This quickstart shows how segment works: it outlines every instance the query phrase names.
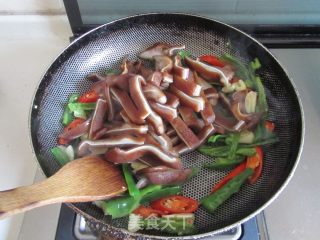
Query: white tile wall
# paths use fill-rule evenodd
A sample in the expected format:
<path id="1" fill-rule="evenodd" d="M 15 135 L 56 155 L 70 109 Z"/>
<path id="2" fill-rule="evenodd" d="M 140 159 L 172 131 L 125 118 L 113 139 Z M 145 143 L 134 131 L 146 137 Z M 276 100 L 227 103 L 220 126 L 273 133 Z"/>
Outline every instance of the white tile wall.
<path id="1" fill-rule="evenodd" d="M 0 14 L 3 13 L 35 13 L 51 12 L 55 13 L 64 11 L 63 0 L 0 0 Z"/>
<path id="2" fill-rule="evenodd" d="M 31 184 L 34 180 L 37 164 L 32 152 L 29 137 L 28 119 L 31 102 L 33 94 L 40 79 L 44 72 L 51 62 L 69 43 L 69 37 L 71 33 L 68 21 L 66 16 L 43 16 L 31 15 L 27 16 L 21 15 L 7 16 L 0 16 L 0 24 L 1 28 L 0 35 L 0 65 L 2 69 L 0 79 L 0 118 L 0 190 L 10 189 L 19 186 Z M 23 214 L 18 215 L 4 220 L 0 220 L 0 240 L 17 240 L 23 218 Z"/>

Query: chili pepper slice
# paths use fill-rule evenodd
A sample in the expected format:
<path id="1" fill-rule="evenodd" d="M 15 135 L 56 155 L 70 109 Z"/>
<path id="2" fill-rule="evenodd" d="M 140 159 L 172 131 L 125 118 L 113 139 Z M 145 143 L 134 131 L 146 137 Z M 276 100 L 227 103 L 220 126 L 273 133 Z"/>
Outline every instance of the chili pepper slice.
<path id="1" fill-rule="evenodd" d="M 235 168 L 227 175 L 222 179 L 212 188 L 211 192 L 213 193 L 220 189 L 223 186 L 233 178 L 238 175 L 246 169 L 246 162 L 243 162 L 240 164 Z"/>
<path id="2" fill-rule="evenodd" d="M 176 195 L 172 195 L 174 196 L 170 196 L 163 198 L 159 199 L 151 203 L 150 206 L 154 209 L 170 213 L 191 213 L 195 212 L 198 208 L 199 204 L 198 201 L 194 200 L 194 199 L 182 196 Z"/>
<path id="3" fill-rule="evenodd" d="M 152 207 L 139 206 L 141 207 L 139 207 L 132 212 L 134 213 L 143 217 L 143 218 L 147 218 L 151 216 L 161 216 L 166 214 L 165 212 L 151 208 Z"/>
<path id="4" fill-rule="evenodd" d="M 226 63 L 220 60 L 215 56 L 211 55 L 204 55 L 199 57 L 200 61 L 202 61 L 214 66 L 223 67 L 227 64 Z"/>
<path id="5" fill-rule="evenodd" d="M 73 129 L 84 122 L 86 120 L 79 118 L 77 118 L 73 120 L 69 125 L 64 128 L 63 132 L 66 132 L 71 130 L 72 129 Z M 59 138 L 58 140 L 58 144 L 60 145 L 64 145 L 68 143 L 69 141 L 63 138 Z"/>
<path id="6" fill-rule="evenodd" d="M 79 97 L 79 98 L 78 102 L 83 103 L 89 103 L 96 102 L 98 100 L 99 96 L 95 91 L 90 91 L 86 93 Z"/>
<path id="7" fill-rule="evenodd" d="M 256 154 L 247 158 L 247 162 L 246 164 L 247 168 L 251 168 L 255 170 L 254 171 L 253 175 L 248 178 L 248 182 L 251 184 L 252 184 L 256 183 L 260 176 L 262 172 L 263 160 L 263 152 L 261 147 L 259 146 L 255 148 L 256 150 Z"/>
<path id="8" fill-rule="evenodd" d="M 265 121 L 265 127 L 268 131 L 273 132 L 275 127 L 275 123 L 274 123 L 270 121 Z"/>

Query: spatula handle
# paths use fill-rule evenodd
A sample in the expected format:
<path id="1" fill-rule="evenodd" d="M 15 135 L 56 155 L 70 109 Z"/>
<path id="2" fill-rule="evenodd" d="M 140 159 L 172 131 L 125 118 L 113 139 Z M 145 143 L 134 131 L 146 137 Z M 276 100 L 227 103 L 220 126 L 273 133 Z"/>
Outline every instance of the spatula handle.
<path id="1" fill-rule="evenodd" d="M 0 192 L 0 219 L 38 207 L 50 204 L 59 202 L 59 197 L 52 188 L 49 192 L 49 187 L 51 182 L 49 178 L 41 182 L 33 185 L 20 187 L 9 190 L 3 191 Z"/>

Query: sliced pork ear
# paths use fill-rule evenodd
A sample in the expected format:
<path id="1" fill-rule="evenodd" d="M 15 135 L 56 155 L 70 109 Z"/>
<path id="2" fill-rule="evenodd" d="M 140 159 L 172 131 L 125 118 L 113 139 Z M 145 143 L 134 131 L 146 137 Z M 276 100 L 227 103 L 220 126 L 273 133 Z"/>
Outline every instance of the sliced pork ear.
<path id="1" fill-rule="evenodd" d="M 212 135 L 216 132 L 215 127 L 211 124 L 206 126 L 202 129 L 201 130 L 198 135 L 199 141 L 198 145 L 197 145 L 193 148 L 188 147 L 185 143 L 181 143 L 173 148 L 174 150 L 180 154 L 183 154 L 192 151 L 196 148 L 205 143 L 208 137 Z"/>
<path id="2" fill-rule="evenodd" d="M 108 112 L 108 113 L 107 117 L 108 121 L 112 121 L 114 118 L 114 109 L 113 100 L 111 96 L 110 89 L 110 88 L 106 83 L 105 86 L 104 93 L 107 106 Z"/>
<path id="3" fill-rule="evenodd" d="M 201 91 L 201 86 L 195 83 L 194 79 L 193 74 L 191 71 L 187 79 L 184 79 L 182 78 L 178 75 L 174 75 L 173 86 L 174 86 L 178 89 L 187 94 L 190 96 L 199 96 Z"/>
<path id="4" fill-rule="evenodd" d="M 153 111 L 157 113 L 161 117 L 167 121 L 171 121 L 178 116 L 176 108 L 172 108 L 171 106 L 165 104 L 161 104 L 153 101 L 149 101 L 149 103 Z"/>
<path id="5" fill-rule="evenodd" d="M 138 75 L 136 75 L 132 77 L 129 82 L 130 91 L 130 95 L 136 106 L 139 110 L 143 119 L 145 119 L 151 112 L 152 111 L 147 100 L 143 94 L 142 85 L 146 85 L 146 83 L 142 76 Z"/>
<path id="6" fill-rule="evenodd" d="M 92 74 L 87 75 L 86 79 L 88 80 L 97 83 L 95 82 L 105 81 L 105 76 L 103 76 L 99 74 L 95 73 L 90 73 Z"/>
<path id="7" fill-rule="evenodd" d="M 111 92 L 119 102 L 123 108 L 131 122 L 138 124 L 142 124 L 145 122 L 144 119 L 145 113 L 138 110 L 135 106 L 132 100 L 127 93 L 122 90 L 112 87 L 111 90 Z"/>
<path id="8" fill-rule="evenodd" d="M 180 159 L 179 158 L 166 153 L 159 148 L 153 145 L 145 145 L 141 146 L 135 147 L 125 150 L 123 150 L 119 148 L 115 148 L 107 152 L 105 155 L 106 160 L 110 161 L 117 164 L 132 162 L 138 159 L 147 154 L 151 154 L 155 156 L 159 159 L 161 160 L 162 164 L 164 164 L 167 166 L 177 169 L 181 169 L 182 167 L 182 163 Z"/>
<path id="9" fill-rule="evenodd" d="M 163 55 L 167 55 L 172 56 L 174 53 L 174 51 L 179 50 L 185 49 L 185 45 L 179 46 L 173 46 L 166 43 L 164 43 L 158 42 L 160 43 L 156 43 L 145 50 L 139 54 L 139 57 L 145 59 L 149 59 L 151 60 L 154 56 Z"/>
<path id="10" fill-rule="evenodd" d="M 148 100 L 152 100 L 159 103 L 164 104 L 167 102 L 167 98 L 163 91 L 161 89 L 154 85 L 150 83 L 147 83 L 146 85 L 142 87 L 143 91 L 143 92 L 145 96 Z"/>
<path id="11" fill-rule="evenodd" d="M 191 175 L 192 173 L 192 169 L 173 169 L 166 166 L 158 166 L 156 167 L 148 167 L 138 171 L 138 174 L 144 175 L 148 180 L 150 183 L 155 184 L 163 185 L 174 184 L 181 184 L 185 182 Z"/>
<path id="12" fill-rule="evenodd" d="M 145 143 L 154 145 L 175 156 L 177 156 L 173 150 L 172 147 L 173 147 L 172 144 L 171 139 L 165 134 L 158 135 L 153 131 L 149 131 L 149 134 L 145 135 L 146 139 Z"/>
<path id="13" fill-rule="evenodd" d="M 111 87 L 114 86 L 115 86 L 120 89 L 128 92 L 129 90 L 129 80 L 133 75 L 134 74 L 126 73 L 128 74 L 112 75 L 106 76 L 106 80 L 105 80 L 107 85 Z"/>
<path id="14" fill-rule="evenodd" d="M 233 76 L 231 78 L 231 73 L 230 75 L 229 71 L 227 76 L 224 71 L 221 68 L 212 66 L 196 60 L 194 60 L 186 56 L 185 61 L 188 66 L 200 74 L 202 77 L 211 82 L 221 83 L 222 85 L 226 86 L 230 85 L 230 81 Z"/>
<path id="15" fill-rule="evenodd" d="M 201 86 L 202 90 L 205 90 L 212 87 L 212 85 L 210 84 L 201 77 L 200 77 L 196 71 L 193 71 L 194 78 L 196 83 Z"/>
<path id="16" fill-rule="evenodd" d="M 165 43 L 162 43 L 158 42 L 160 43 L 155 43 L 155 44 L 149 47 L 139 54 L 139 56 L 140 58 L 152 60 L 154 56 L 165 55 L 167 55 L 167 50 L 169 49 L 169 45 Z"/>
<path id="17" fill-rule="evenodd" d="M 74 139 L 75 139 L 87 133 L 89 129 L 90 125 L 92 119 L 90 118 L 88 119 L 82 123 L 78 125 L 78 126 L 67 131 L 65 129 L 60 135 L 59 133 L 58 139 L 62 139 L 67 143 Z"/>
<path id="18" fill-rule="evenodd" d="M 203 91 L 201 93 L 202 98 L 204 99 L 205 103 L 204 109 L 201 111 L 200 112 L 201 115 L 203 120 L 204 120 L 205 125 L 208 125 L 214 122 L 215 118 L 215 114 L 212 107 Z"/>
<path id="19" fill-rule="evenodd" d="M 158 87 L 160 87 L 161 82 L 163 78 L 163 74 L 157 71 L 156 71 L 154 72 L 153 72 L 149 75 L 147 76 L 146 80 L 147 82 L 152 84 Z"/>
<path id="20" fill-rule="evenodd" d="M 180 56 L 177 55 L 174 57 L 173 70 L 175 74 L 176 75 L 180 77 L 185 80 L 188 78 L 190 71 L 190 69 L 188 68 L 183 67 L 181 63 L 181 59 Z"/>
<path id="21" fill-rule="evenodd" d="M 181 50 L 185 49 L 185 45 L 176 45 L 174 46 L 169 46 L 166 52 L 169 56 L 173 56 L 175 51 Z"/>
<path id="22" fill-rule="evenodd" d="M 167 100 L 166 104 L 174 108 L 177 108 L 179 106 L 180 102 L 178 97 L 173 94 L 169 92 L 166 91 L 164 92 L 167 98 Z"/>
<path id="23" fill-rule="evenodd" d="M 193 132 L 185 123 L 180 117 L 178 117 L 173 120 L 170 123 L 177 133 L 180 138 L 188 147 L 193 148 L 199 144 L 199 140 L 198 138 Z"/>
<path id="24" fill-rule="evenodd" d="M 167 136 L 172 137 L 177 135 L 175 129 L 171 126 L 170 125 L 167 129 L 166 134 Z"/>
<path id="25" fill-rule="evenodd" d="M 170 137 L 173 146 L 175 146 L 179 144 L 180 142 L 181 144 L 181 141 L 179 137 L 180 136 L 175 135 L 177 136 L 175 136 L 171 138 Z M 173 151 L 175 151 L 174 148 Z"/>
<path id="26" fill-rule="evenodd" d="M 163 134 L 165 131 L 165 126 L 162 119 L 158 114 L 153 111 L 152 110 L 150 114 L 146 119 L 147 123 L 151 125 L 157 134 Z"/>
<path id="27" fill-rule="evenodd" d="M 162 77 L 162 83 L 169 83 L 169 84 L 173 82 L 173 75 L 167 72 L 163 72 L 162 75 L 163 79 Z"/>
<path id="28" fill-rule="evenodd" d="M 146 134 L 148 131 L 148 125 L 138 125 L 131 123 L 125 123 L 122 122 L 118 123 L 109 123 L 104 125 L 104 126 L 107 130 L 105 131 L 105 135 L 107 136 L 111 135 L 128 134 Z"/>
<path id="29" fill-rule="evenodd" d="M 211 99 L 218 99 L 219 97 L 219 95 L 217 91 L 214 87 L 210 87 L 212 88 L 208 88 L 204 90 L 204 93 L 208 100 Z"/>
<path id="30" fill-rule="evenodd" d="M 204 122 L 196 116 L 194 110 L 188 107 L 182 106 L 181 105 L 178 109 L 179 112 L 183 120 L 186 124 L 186 125 L 192 129 L 197 132 L 201 130 L 204 126 Z"/>
<path id="31" fill-rule="evenodd" d="M 142 63 L 141 62 L 140 60 L 135 61 L 131 61 L 126 57 L 125 57 L 122 62 L 121 66 L 120 67 L 122 72 L 120 73 L 123 74 L 128 74 L 126 73 L 136 74 L 140 72 Z"/>
<path id="32" fill-rule="evenodd" d="M 193 111 L 199 112 L 204 109 L 204 99 L 201 97 L 192 97 L 186 94 L 175 87 L 174 86 L 170 86 L 170 92 L 176 95 L 179 99 L 181 104 L 183 105 L 191 108 L 195 110 Z"/>
<path id="33" fill-rule="evenodd" d="M 171 58 L 167 56 L 162 55 L 158 55 L 153 57 L 154 61 L 155 59 L 155 67 L 156 71 L 163 72 L 170 72 L 172 70 L 173 66 L 173 62 Z"/>
<path id="34" fill-rule="evenodd" d="M 106 139 L 98 140 L 95 141 L 91 140 L 85 140 L 80 143 L 78 147 L 78 154 L 79 156 L 83 156 L 91 152 L 95 152 L 95 150 L 103 151 L 101 150 L 103 149 L 108 150 L 108 148 L 113 147 L 120 147 L 125 146 L 127 147 L 139 145 L 143 145 L 145 141 L 145 137 L 136 137 L 125 134 L 126 135 L 121 135 L 110 137 Z"/>
<path id="35" fill-rule="evenodd" d="M 94 134 L 103 127 L 104 119 L 105 121 L 105 116 L 107 112 L 107 104 L 105 100 L 99 99 L 98 98 L 96 105 L 92 119 L 89 130 L 89 136 L 88 134 L 89 139 L 93 139 Z"/>

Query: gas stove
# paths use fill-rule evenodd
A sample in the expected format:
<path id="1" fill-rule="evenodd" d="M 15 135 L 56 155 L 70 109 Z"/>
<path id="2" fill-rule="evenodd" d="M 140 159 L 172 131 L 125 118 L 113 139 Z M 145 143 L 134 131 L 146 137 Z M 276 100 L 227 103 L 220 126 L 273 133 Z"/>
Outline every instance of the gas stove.
<path id="1" fill-rule="evenodd" d="M 100 236 L 95 235 L 90 229 L 86 223 L 85 219 L 80 215 L 77 214 L 65 204 L 62 204 L 59 217 L 55 240 L 108 240 Z M 255 217 L 249 220 L 243 224 L 229 230 L 213 236 L 209 238 L 201 238 L 204 240 L 269 240 L 265 219 L 263 211 Z"/>

